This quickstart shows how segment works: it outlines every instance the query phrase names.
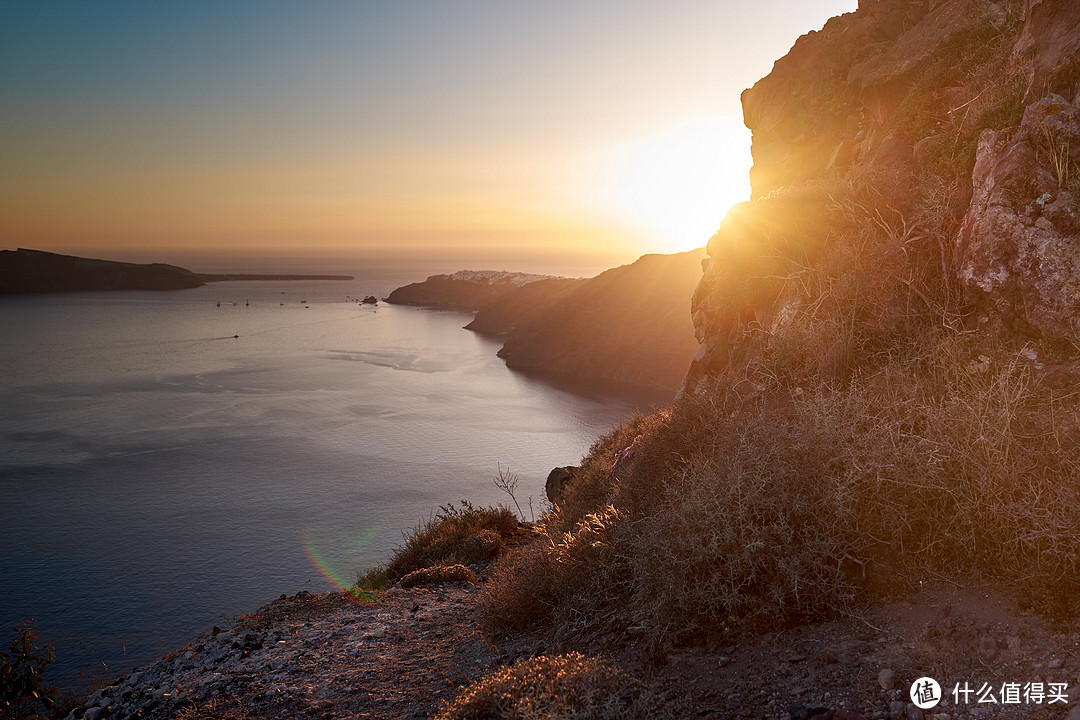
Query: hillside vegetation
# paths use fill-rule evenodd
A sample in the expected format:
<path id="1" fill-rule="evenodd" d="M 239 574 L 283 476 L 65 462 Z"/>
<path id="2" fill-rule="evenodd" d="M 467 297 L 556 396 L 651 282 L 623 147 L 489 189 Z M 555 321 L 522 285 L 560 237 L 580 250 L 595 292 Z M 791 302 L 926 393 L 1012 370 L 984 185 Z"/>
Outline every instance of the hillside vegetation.
<path id="1" fill-rule="evenodd" d="M 635 419 L 596 442 L 566 492 L 538 525 L 539 543 L 501 560 L 483 598 L 485 620 L 492 630 L 550 629 L 557 638 L 594 637 L 629 626 L 656 648 L 845 614 L 928 581 L 987 582 L 1007 588 L 1029 609 L 1060 620 L 1076 616 L 1080 594 L 1080 406 L 1076 389 L 1080 318 L 1077 264 L 1080 131 L 1077 15 L 1070 3 L 952 0 L 942 3 L 870 2 L 800 39 L 769 76 L 742 95 L 746 120 L 754 133 L 753 201 L 734 207 L 708 246 L 709 259 L 691 306 L 700 349 L 676 402 L 661 412 Z"/>

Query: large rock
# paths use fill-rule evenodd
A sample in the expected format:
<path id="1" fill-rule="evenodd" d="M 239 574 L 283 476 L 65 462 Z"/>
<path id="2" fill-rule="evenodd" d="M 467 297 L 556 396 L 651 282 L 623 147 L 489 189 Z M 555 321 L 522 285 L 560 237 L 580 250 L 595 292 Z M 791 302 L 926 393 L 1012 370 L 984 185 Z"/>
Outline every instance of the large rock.
<path id="1" fill-rule="evenodd" d="M 991 306 L 1008 326 L 1060 336 L 1080 338 L 1080 182 L 1080 110 L 1060 96 L 1052 94 L 1027 107 L 1020 128 L 1014 132 L 987 130 L 980 136 L 973 179 L 973 198 L 956 241 L 960 278 L 974 297 Z"/>
<path id="2" fill-rule="evenodd" d="M 547 478 L 545 487 L 546 495 L 549 501 L 554 504 L 560 499 L 567 484 L 574 479 L 576 472 L 580 469 L 576 466 L 555 467 L 549 474 Z"/>
<path id="3" fill-rule="evenodd" d="M 1013 50 L 1013 63 L 1028 72 L 1027 102 L 1033 102 L 1051 93 L 1061 95 L 1076 105 L 1080 100 L 1080 4 L 1075 0 L 1024 0 L 1024 24 Z"/>

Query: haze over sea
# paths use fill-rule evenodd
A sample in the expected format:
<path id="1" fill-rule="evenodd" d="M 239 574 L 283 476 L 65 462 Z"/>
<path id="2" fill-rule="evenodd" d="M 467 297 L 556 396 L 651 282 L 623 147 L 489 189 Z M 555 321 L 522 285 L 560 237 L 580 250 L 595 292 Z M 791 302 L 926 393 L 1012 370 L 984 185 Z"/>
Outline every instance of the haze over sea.
<path id="1" fill-rule="evenodd" d="M 359 270 L 351 266 L 326 271 L 357 275 L 356 281 L 216 283 L 188 291 L 78 293 L 0 298 L 0 321 L 7 340 L 0 345 L 0 494 L 4 498 L 0 538 L 0 629 L 34 617 L 39 636 L 57 649 L 52 679 L 68 683 L 79 669 L 119 674 L 151 661 L 230 616 L 254 610 L 284 593 L 326 591 L 386 557 L 407 530 L 442 505 L 466 498 L 476 504 L 511 503 L 491 482 L 499 464 L 520 475 L 519 501 L 539 512 L 544 478 L 552 466 L 577 462 L 594 439 L 627 416 L 636 404 L 627 398 L 572 393 L 508 370 L 495 354 L 500 344 L 462 329 L 471 315 L 385 305 L 361 306 L 354 299 L 422 279 L 429 270 L 400 263 Z"/>

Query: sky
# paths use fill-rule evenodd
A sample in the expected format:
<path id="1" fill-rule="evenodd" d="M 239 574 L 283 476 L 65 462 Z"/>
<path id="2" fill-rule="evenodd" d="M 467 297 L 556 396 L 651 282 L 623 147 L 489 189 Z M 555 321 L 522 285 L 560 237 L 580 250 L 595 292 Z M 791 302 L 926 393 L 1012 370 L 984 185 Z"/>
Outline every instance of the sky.
<path id="1" fill-rule="evenodd" d="M 617 0 L 386 0 L 188 0 L 182 3 L 135 0 L 0 0 L 0 248 L 26 247 L 116 259 L 188 251 L 257 253 L 514 251 L 587 252 L 631 259 L 644 252 L 674 252 L 703 246 L 731 204 L 749 197 L 750 135 L 741 122 L 740 92 L 766 74 L 802 33 L 820 28 L 829 17 L 856 9 L 857 0 Z"/>

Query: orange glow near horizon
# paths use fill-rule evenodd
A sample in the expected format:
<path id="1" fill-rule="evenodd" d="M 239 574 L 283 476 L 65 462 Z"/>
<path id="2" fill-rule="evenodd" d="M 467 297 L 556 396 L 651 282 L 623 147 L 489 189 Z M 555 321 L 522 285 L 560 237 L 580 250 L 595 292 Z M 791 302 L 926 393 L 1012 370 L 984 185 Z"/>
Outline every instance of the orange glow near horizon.
<path id="1" fill-rule="evenodd" d="M 77 4 L 0 3 L 0 158 L 0 245 L 93 255 L 104 247 L 151 253 L 154 249 L 349 252 L 388 247 L 410 252 L 435 247 L 574 255 L 605 254 L 626 263 L 645 252 L 677 252 L 704 246 L 731 204 L 748 197 L 749 133 L 742 125 L 739 93 L 763 76 L 799 35 L 856 6 L 855 0 L 767 0 L 751 5 L 688 0 L 537 4 L 477 3 L 325 3 L 299 9 L 290 2 L 269 2 L 258 6 L 226 0 L 212 3 L 149 3 L 103 8 Z"/>
<path id="2" fill-rule="evenodd" d="M 749 198 L 750 141 L 749 132 L 737 118 L 721 118 L 680 125 L 661 133 L 622 145 L 611 152 L 617 157 L 613 165 L 617 175 L 611 184 L 610 205 L 626 224 L 639 227 L 650 236 L 650 244 L 656 251 L 668 253 L 680 252 L 704 246 L 732 205 Z"/>

